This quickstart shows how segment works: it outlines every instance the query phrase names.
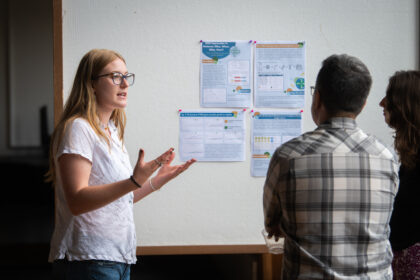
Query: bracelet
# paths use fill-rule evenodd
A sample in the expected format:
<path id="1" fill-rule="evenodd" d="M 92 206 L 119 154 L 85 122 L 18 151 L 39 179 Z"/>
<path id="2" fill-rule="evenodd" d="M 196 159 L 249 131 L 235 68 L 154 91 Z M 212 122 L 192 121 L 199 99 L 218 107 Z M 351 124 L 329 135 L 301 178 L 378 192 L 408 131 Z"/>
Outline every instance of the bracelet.
<path id="1" fill-rule="evenodd" d="M 152 178 L 149 178 L 149 184 L 153 191 L 156 191 L 160 189 L 161 188 L 157 188 L 153 186 L 152 182 Z"/>
<path id="2" fill-rule="evenodd" d="M 142 186 L 136 182 L 133 176 L 130 176 L 130 180 L 139 188 L 143 187 Z"/>

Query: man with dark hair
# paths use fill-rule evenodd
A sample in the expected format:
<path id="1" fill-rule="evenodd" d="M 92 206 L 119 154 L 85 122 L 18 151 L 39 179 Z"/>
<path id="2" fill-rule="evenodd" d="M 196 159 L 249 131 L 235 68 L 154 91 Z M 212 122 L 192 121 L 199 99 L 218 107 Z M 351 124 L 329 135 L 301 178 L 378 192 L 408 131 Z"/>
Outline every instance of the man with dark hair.
<path id="1" fill-rule="evenodd" d="M 271 160 L 265 184 L 263 200 L 266 231 L 276 239 L 283 235 L 285 239 L 282 273 L 284 279 L 392 279 L 392 251 L 388 240 L 389 232 L 389 222 L 398 181 L 398 167 L 395 155 L 374 137 L 366 134 L 356 124 L 355 119 L 364 107 L 372 82 L 368 69 L 359 59 L 346 55 L 333 55 L 324 60 L 322 67 L 318 74 L 311 107 L 312 118 L 318 126 L 314 131 L 308 132 L 284 144 L 277 149 Z"/>

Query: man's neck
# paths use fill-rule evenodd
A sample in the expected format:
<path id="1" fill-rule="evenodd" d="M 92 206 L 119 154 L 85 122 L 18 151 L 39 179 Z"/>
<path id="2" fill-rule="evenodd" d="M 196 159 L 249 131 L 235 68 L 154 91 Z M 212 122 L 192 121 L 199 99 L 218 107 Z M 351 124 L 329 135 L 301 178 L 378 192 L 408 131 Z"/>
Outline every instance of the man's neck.
<path id="1" fill-rule="evenodd" d="M 325 112 L 325 113 L 320 115 L 319 122 L 319 124 L 323 123 L 329 120 L 329 119 L 336 118 L 347 118 L 356 119 L 357 115 L 353 113 L 347 112 L 341 112 L 334 114 L 329 114 Z"/>
<path id="2" fill-rule="evenodd" d="M 335 118 L 347 118 L 356 119 L 357 115 L 353 113 L 347 112 L 341 112 L 330 116 L 328 119 Z"/>

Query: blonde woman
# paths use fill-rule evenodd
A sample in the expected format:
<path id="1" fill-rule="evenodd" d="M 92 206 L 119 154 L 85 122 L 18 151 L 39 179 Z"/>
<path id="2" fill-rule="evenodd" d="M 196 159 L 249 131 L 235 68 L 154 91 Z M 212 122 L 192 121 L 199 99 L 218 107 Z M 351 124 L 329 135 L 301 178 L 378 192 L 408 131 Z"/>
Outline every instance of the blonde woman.
<path id="1" fill-rule="evenodd" d="M 124 131 L 126 120 L 124 109 L 127 105 L 128 89 L 134 82 L 135 75 L 128 72 L 124 58 L 113 50 L 95 49 L 88 52 L 82 59 L 77 70 L 72 89 L 59 122 L 52 136 L 50 152 L 50 169 L 47 176 L 55 185 L 56 212 L 55 217 L 55 227 L 51 242 L 49 261 L 57 263 L 65 269 L 65 279 L 130 279 L 130 264 L 136 263 L 136 238 L 133 217 L 133 204 L 159 188 L 188 168 L 196 160 L 192 159 L 181 165 L 170 165 L 176 153 L 171 148 L 156 159 L 149 162 L 144 162 L 144 151 L 140 149 L 136 165 L 132 169 L 127 151 L 124 145 Z M 156 177 L 149 177 L 158 169 Z"/>

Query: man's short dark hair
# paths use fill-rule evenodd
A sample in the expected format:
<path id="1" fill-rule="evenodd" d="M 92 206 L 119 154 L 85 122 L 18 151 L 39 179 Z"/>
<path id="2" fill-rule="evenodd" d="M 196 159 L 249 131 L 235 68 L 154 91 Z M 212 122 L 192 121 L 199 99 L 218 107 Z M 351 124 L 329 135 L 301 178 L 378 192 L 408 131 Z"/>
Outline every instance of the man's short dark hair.
<path id="1" fill-rule="evenodd" d="M 355 57 L 344 54 L 341 55 L 333 55 L 325 59 L 317 76 L 316 87 L 320 95 L 321 101 L 326 108 L 329 114 L 333 115 L 342 112 L 349 112 L 358 115 L 362 109 L 370 90 L 372 79 L 368 69 L 365 64 Z"/>

